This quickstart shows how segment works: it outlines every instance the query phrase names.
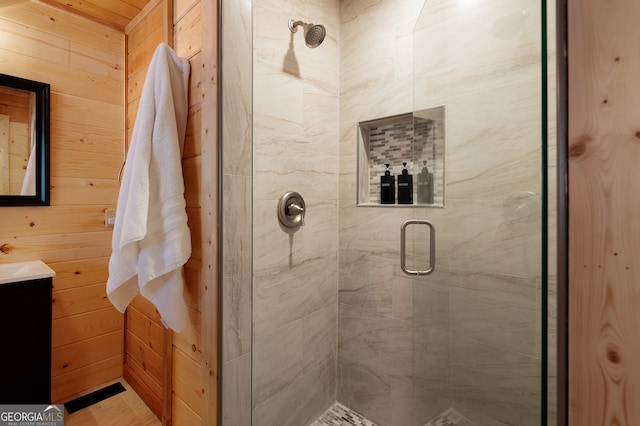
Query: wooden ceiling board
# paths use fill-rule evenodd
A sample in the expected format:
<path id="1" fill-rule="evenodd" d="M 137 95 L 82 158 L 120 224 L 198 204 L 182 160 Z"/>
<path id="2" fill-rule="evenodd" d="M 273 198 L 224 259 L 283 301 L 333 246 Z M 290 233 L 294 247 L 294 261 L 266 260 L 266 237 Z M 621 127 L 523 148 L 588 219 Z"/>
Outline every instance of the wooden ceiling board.
<path id="1" fill-rule="evenodd" d="M 39 0 L 42 2 L 67 11 L 111 27 L 123 32 L 127 24 L 132 21 L 150 0 L 51 0 Z"/>

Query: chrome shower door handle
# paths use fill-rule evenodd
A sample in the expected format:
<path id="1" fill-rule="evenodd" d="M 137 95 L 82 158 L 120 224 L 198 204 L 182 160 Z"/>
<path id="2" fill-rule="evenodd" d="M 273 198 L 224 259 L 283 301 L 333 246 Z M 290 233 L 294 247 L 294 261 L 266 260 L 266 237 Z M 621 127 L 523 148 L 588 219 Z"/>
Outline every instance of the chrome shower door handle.
<path id="1" fill-rule="evenodd" d="M 420 276 L 431 274 L 435 268 L 435 228 L 433 224 L 427 220 L 423 220 L 411 219 L 413 220 L 408 220 L 403 223 L 401 229 L 401 244 L 400 250 L 401 268 L 403 272 L 409 275 Z M 427 225 L 430 229 L 430 238 L 429 245 L 430 251 L 429 253 L 430 261 L 429 267 L 425 270 L 409 270 L 406 265 L 406 230 L 409 225 Z"/>

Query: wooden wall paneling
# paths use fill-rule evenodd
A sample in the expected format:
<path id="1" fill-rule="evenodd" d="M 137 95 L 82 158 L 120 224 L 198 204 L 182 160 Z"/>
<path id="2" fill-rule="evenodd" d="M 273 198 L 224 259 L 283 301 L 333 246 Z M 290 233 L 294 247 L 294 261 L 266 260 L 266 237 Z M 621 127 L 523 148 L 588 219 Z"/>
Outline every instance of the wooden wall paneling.
<path id="1" fill-rule="evenodd" d="M 197 414 L 202 412 L 202 407 L 205 398 L 204 394 L 204 390 L 202 386 L 201 366 L 180 350 L 174 347 L 173 356 L 173 388 L 174 394 L 178 396 L 182 400 Z"/>
<path id="2" fill-rule="evenodd" d="M 127 328 L 126 333 L 130 333 L 134 335 L 142 342 L 159 356 L 162 354 L 162 327 L 158 321 L 148 317 L 132 306 L 130 306 L 126 313 Z M 156 381 L 160 381 L 160 375 L 155 376 Z"/>
<path id="3" fill-rule="evenodd" d="M 122 354 L 115 357 L 106 359 L 92 365 L 52 377 L 52 401 L 55 403 L 62 403 L 70 396 L 104 383 L 114 378 L 122 377 Z"/>
<path id="4" fill-rule="evenodd" d="M 147 374 L 142 366 L 138 364 L 135 360 L 129 358 L 123 367 L 123 377 L 136 393 L 152 411 L 156 417 L 160 417 L 158 413 L 162 413 L 162 402 L 161 397 L 162 393 L 161 384 L 157 382 Z"/>
<path id="5" fill-rule="evenodd" d="M 123 151 L 123 145 L 122 124 L 114 128 L 109 125 L 102 122 L 92 125 L 85 122 L 70 122 L 53 118 L 49 121 L 51 125 L 50 134 L 51 139 L 57 140 L 57 148 L 67 150 L 78 150 L 86 152 L 111 154 Z M 121 108 L 116 115 L 116 120 L 122 121 L 123 117 Z M 109 179 L 113 179 L 112 175 Z"/>
<path id="6" fill-rule="evenodd" d="M 101 284 L 87 285 L 80 287 L 62 290 L 56 290 L 53 294 L 53 298 L 52 319 L 58 319 L 109 307 L 111 306 L 106 294 L 106 288 L 104 284 L 100 283 Z"/>
<path id="7" fill-rule="evenodd" d="M 47 262 L 59 274 L 54 279 L 54 318 L 52 326 L 52 349 L 56 362 L 52 379 L 52 393 L 54 400 L 59 402 L 99 384 L 122 375 L 122 353 L 116 353 L 124 338 L 122 327 L 123 316 L 112 308 L 106 297 L 104 282 L 111 242 L 111 230 L 104 227 L 104 210 L 115 206 L 117 198 L 117 168 L 121 162 L 124 130 L 124 37 L 122 33 L 39 2 L 16 2 L 0 0 L 2 11 L 0 18 L 0 58 L 4 73 L 49 83 L 51 87 L 51 147 L 52 153 L 51 206 L 46 208 L 18 207 L 4 210 L 0 228 L 0 263 L 37 259 Z"/>
<path id="8" fill-rule="evenodd" d="M 54 285 L 54 289 L 59 290 L 80 287 L 88 284 L 97 283 L 106 283 L 108 276 L 108 269 L 109 257 L 103 257 L 101 258 L 84 259 L 65 262 L 53 263 L 49 265 L 56 273 L 56 279 Z"/>
<path id="9" fill-rule="evenodd" d="M 10 135 L 10 115 L 1 114 L 0 117 L 0 193 L 4 194 L 8 194 L 10 189 L 10 178 L 9 157 Z"/>
<path id="10" fill-rule="evenodd" d="M 3 21 L 13 22 L 24 25 L 33 31 L 43 32 L 46 36 L 31 37 L 31 41 L 35 40 L 42 41 L 49 45 L 55 37 L 61 38 L 64 43 L 74 47 L 73 51 L 80 51 L 81 46 L 93 56 L 98 56 L 104 59 L 111 58 L 117 59 L 116 63 L 122 60 L 123 37 L 121 31 L 115 30 L 99 25 L 95 25 L 85 19 L 39 2 L 32 2 L 16 7 L 14 0 L 0 0 Z M 48 57 L 49 53 L 44 49 L 42 57 Z"/>
<path id="11" fill-rule="evenodd" d="M 73 96 L 90 100 L 102 100 L 109 104 L 116 104 L 122 101 L 121 84 L 115 80 L 99 75 L 87 73 L 83 71 L 65 66 L 49 63 L 39 58 L 30 57 L 18 52 L 4 50 L 2 55 L 7 58 L 3 66 L 3 73 L 18 76 L 25 78 L 24 69 L 32 69 L 36 72 L 29 73 L 30 79 L 48 83 L 52 85 L 51 102 L 52 106 L 55 99 L 53 90 Z M 52 108 L 50 112 L 56 111 Z"/>
<path id="12" fill-rule="evenodd" d="M 124 325 L 124 318 L 122 314 L 113 308 L 109 307 L 84 313 L 52 320 L 52 347 L 55 348 L 90 339 L 95 336 L 98 336 L 116 331 L 120 333 L 120 340 L 122 340 Z"/>
<path id="13" fill-rule="evenodd" d="M 175 29 L 174 42 L 176 51 L 179 51 L 182 57 L 191 58 L 201 51 L 202 35 L 201 29 L 202 27 L 202 14 L 201 1 L 194 4 L 192 8 L 175 24 Z"/>
<path id="14" fill-rule="evenodd" d="M 163 354 L 162 350 L 159 354 L 156 352 L 132 332 L 127 332 L 125 338 L 125 343 L 127 347 L 127 356 L 131 358 L 144 367 L 151 377 L 162 377 L 162 358 Z"/>
<path id="15" fill-rule="evenodd" d="M 120 329 L 112 332 L 94 337 L 82 341 L 52 348 L 52 376 L 56 376 L 71 371 L 99 362 L 105 358 L 110 358 L 122 356 L 122 333 Z"/>
<path id="16" fill-rule="evenodd" d="M 173 346 L 181 351 L 199 365 L 202 365 L 202 350 L 201 346 L 200 320 L 201 322 L 200 312 L 193 308 L 189 308 L 189 314 L 191 327 L 189 327 L 181 333 L 176 333 L 174 336 Z"/>
<path id="17" fill-rule="evenodd" d="M 576 426 L 611 425 L 640 425 L 640 369 L 636 366 L 640 353 L 640 237 L 640 199 L 636 196 L 640 183 L 640 128 L 638 124 L 640 91 L 637 79 L 640 68 L 638 45 L 640 41 L 640 3 L 634 0 L 607 2 L 592 0 L 572 0 L 568 2 L 569 30 L 569 195 L 569 423 Z"/>
<path id="18" fill-rule="evenodd" d="M 185 299 L 187 306 L 201 312 L 201 300 L 200 295 L 202 292 L 202 282 L 200 279 L 200 274 L 202 266 L 202 260 L 191 257 L 184 267 L 185 287 Z"/>
<path id="19" fill-rule="evenodd" d="M 167 379 L 167 367 L 171 362 L 171 354 L 167 354 L 166 346 L 171 344 L 169 332 L 162 326 L 159 315 L 151 303 L 139 295 L 134 300 L 127 311 L 125 350 L 125 379 L 130 380 L 131 385 L 156 415 L 165 424 L 171 424 L 171 400 L 167 395 L 171 389 L 171 384 Z M 151 1 L 126 27 L 126 62 L 127 78 L 126 101 L 126 131 L 127 149 L 133 130 L 138 106 L 150 61 L 159 43 L 167 42 L 165 26 L 167 19 L 165 15 L 167 8 L 165 1 Z"/>
<path id="20" fill-rule="evenodd" d="M 51 201 L 52 205 L 64 205 L 68 206 L 89 205 L 97 205 L 104 206 L 111 199 L 113 204 L 109 204 L 106 208 L 115 208 L 120 186 L 116 179 L 75 178 L 59 177 L 51 177 Z"/>
<path id="21" fill-rule="evenodd" d="M 200 4 L 202 0 L 173 0 L 174 6 L 174 24 L 178 23 L 183 19 L 185 14 L 189 12 L 193 7 Z"/>
<path id="22" fill-rule="evenodd" d="M 218 2 L 211 0 L 203 0 L 201 16 L 202 30 L 201 40 L 202 52 L 202 158 L 201 184 L 202 226 L 202 255 L 203 265 L 201 277 L 203 284 L 201 322 L 201 330 L 203 353 L 203 360 L 201 376 L 204 380 L 203 388 L 204 402 L 201 414 L 204 425 L 218 425 L 218 404 L 219 356 L 218 289 L 219 254 L 217 245 L 219 216 L 218 207 L 219 194 L 218 143 L 218 89 Z"/>
<path id="23" fill-rule="evenodd" d="M 202 103 L 203 94 L 202 28 L 204 24 L 201 18 L 202 4 L 199 0 L 174 1 L 174 47 L 179 56 L 188 58 L 191 65 L 191 72 L 189 94 L 189 113 L 183 157 L 183 169 L 188 219 L 192 237 L 192 256 L 185 268 L 185 297 L 190 309 L 190 324 L 182 333 L 174 336 L 174 387 L 173 404 L 175 421 L 190 424 L 216 425 L 216 418 L 203 414 L 209 399 L 215 396 L 206 389 L 209 377 L 202 374 L 205 370 L 205 352 L 217 350 L 213 347 L 206 349 L 201 331 L 202 323 L 202 309 L 207 309 L 201 304 L 205 295 L 205 287 L 203 279 L 203 270 L 209 266 L 203 260 L 204 252 L 203 248 L 209 239 L 203 226 L 203 212 L 201 207 L 202 181 L 202 150 L 204 130 Z M 210 21 L 208 25 L 216 25 Z"/>
<path id="24" fill-rule="evenodd" d="M 0 237 L 0 254 L 4 262 L 15 262 L 38 259 L 48 263 L 67 261 L 78 259 L 110 256 L 111 250 L 110 231 L 92 232 L 61 234 L 50 234 L 19 236 L 4 235 Z"/>
<path id="25" fill-rule="evenodd" d="M 35 235 L 60 234 L 67 232 L 79 233 L 88 232 L 104 232 L 104 208 L 100 205 L 80 205 L 74 206 L 62 205 L 60 206 L 51 206 L 45 209 L 38 207 L 15 209 L 3 209 L 0 224 L 0 235 L 4 235 L 8 238 L 13 237 Z M 77 220 L 70 222 L 68 218 L 73 215 L 77 216 Z M 109 259 L 102 267 L 106 267 Z M 94 260 L 85 259 L 90 262 Z"/>
<path id="26" fill-rule="evenodd" d="M 201 88 L 202 80 L 202 65 L 201 54 L 199 51 L 190 59 L 191 69 L 189 92 L 189 103 L 188 118 L 183 156 L 184 159 L 188 159 L 201 156 L 202 150 L 201 142 L 202 116 L 202 104 L 201 100 L 202 96 Z M 196 182 L 189 182 L 190 185 Z M 197 192 L 195 189 L 191 192 Z"/>
<path id="27" fill-rule="evenodd" d="M 175 425 L 198 425 L 203 424 L 201 417 L 194 411 L 180 398 L 173 394 L 172 408 L 173 412 L 173 420 Z"/>
<path id="28" fill-rule="evenodd" d="M 131 16 L 135 16 L 141 9 L 122 1 L 112 1 L 72 0 L 65 0 L 63 3 L 56 0 L 39 0 L 43 2 L 70 12 L 94 21 L 100 24 L 110 26 L 120 31 L 123 31 L 128 22 L 131 20 Z"/>
<path id="29" fill-rule="evenodd" d="M 201 207 L 201 188 L 202 156 L 198 156 L 184 159 L 182 163 L 183 169 L 183 175 L 185 183 L 185 197 L 187 208 Z"/>

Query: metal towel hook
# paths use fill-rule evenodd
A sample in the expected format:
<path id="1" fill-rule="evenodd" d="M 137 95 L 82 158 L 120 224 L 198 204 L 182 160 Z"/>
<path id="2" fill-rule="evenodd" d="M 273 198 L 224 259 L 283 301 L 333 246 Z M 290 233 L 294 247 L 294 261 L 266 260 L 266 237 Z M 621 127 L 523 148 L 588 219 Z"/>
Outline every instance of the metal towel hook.
<path id="1" fill-rule="evenodd" d="M 122 164 L 119 171 L 118 176 L 118 181 L 121 185 L 122 181 L 122 177 L 124 169 L 126 163 L 126 159 Z"/>

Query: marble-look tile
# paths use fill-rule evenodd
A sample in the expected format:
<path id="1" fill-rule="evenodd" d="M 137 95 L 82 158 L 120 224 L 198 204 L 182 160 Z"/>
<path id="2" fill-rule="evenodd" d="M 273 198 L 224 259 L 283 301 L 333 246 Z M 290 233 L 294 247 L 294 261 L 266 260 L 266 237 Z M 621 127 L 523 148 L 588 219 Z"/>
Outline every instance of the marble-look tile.
<path id="1" fill-rule="evenodd" d="M 466 126 L 456 126 L 452 123 L 473 123 L 486 127 L 493 128 L 534 122 L 541 124 L 540 118 L 541 104 L 542 99 L 538 84 L 541 77 L 538 62 L 526 63 L 502 70 L 489 69 L 486 74 L 470 71 L 452 72 L 449 77 L 449 85 L 455 90 L 449 90 L 447 102 L 447 118 L 448 140 L 454 137 L 457 130 L 464 130 Z"/>
<path id="2" fill-rule="evenodd" d="M 337 329 L 338 325 L 337 308 L 337 303 L 330 303 L 317 311 L 307 316 L 303 320 L 303 371 L 309 371 L 316 368 L 321 365 L 325 365 L 330 361 L 335 363 L 337 356 Z"/>
<path id="3" fill-rule="evenodd" d="M 277 280 L 276 274 L 290 271 L 299 267 L 303 267 L 312 260 L 320 261 L 337 252 L 337 227 L 336 202 L 331 200 L 325 201 L 314 199 L 301 192 L 306 204 L 305 225 L 298 228 L 286 228 L 281 225 L 277 217 L 278 199 L 264 200 L 254 199 L 253 209 L 254 231 L 253 239 L 254 255 L 254 274 L 259 277 L 270 276 Z M 337 265 L 332 269 L 336 273 Z"/>
<path id="4" fill-rule="evenodd" d="M 253 371 L 252 394 L 252 404 L 254 408 L 289 386 L 302 374 L 303 366 L 303 320 L 299 320 L 276 329 L 256 335 L 254 339 L 252 352 L 253 358 L 252 365 Z"/>
<path id="5" fill-rule="evenodd" d="M 419 337 L 424 329 L 426 330 L 432 327 L 448 327 L 450 323 L 451 308 L 450 307 L 450 297 L 449 276 L 451 272 L 448 268 L 436 266 L 434 272 L 428 276 L 412 277 L 414 282 L 413 293 L 413 310 L 414 330 Z"/>
<path id="6" fill-rule="evenodd" d="M 413 426 L 421 426 L 434 416 L 453 405 L 451 379 L 451 374 L 449 340 L 449 330 L 445 328 L 434 327 L 424 332 L 420 340 L 415 342 L 414 357 L 413 398 L 412 412 L 413 412 Z"/>
<path id="7" fill-rule="evenodd" d="M 507 424 L 516 424 L 524 426 L 540 425 L 540 359 L 510 351 L 498 346 L 492 346 L 469 339 L 460 339 L 452 340 L 452 373 L 453 395 L 457 409 L 475 423 L 483 424 L 486 419 Z"/>
<path id="8" fill-rule="evenodd" d="M 340 229 L 339 236 L 341 249 L 367 252 L 375 256 L 386 257 L 399 263 L 400 241 L 400 231 L 402 223 L 416 212 L 409 208 L 395 208 L 377 207 L 355 208 L 341 205 L 339 210 L 340 216 Z"/>
<path id="9" fill-rule="evenodd" d="M 413 353 L 412 330 L 411 323 L 341 304 L 339 304 L 339 320 L 338 341 L 339 363 L 360 364 L 374 369 L 383 375 L 403 380 L 410 380 L 413 372 L 412 359 Z"/>
<path id="10" fill-rule="evenodd" d="M 278 327 L 300 319 L 327 305 L 335 304 L 337 283 L 335 272 L 336 256 L 329 256 L 327 262 L 324 258 L 314 262 L 308 262 L 305 269 L 300 268 L 290 273 L 282 273 L 277 275 L 283 279 L 260 280 L 257 276 L 255 279 L 254 310 L 254 335 L 260 336 L 274 327 Z"/>
<path id="11" fill-rule="evenodd" d="M 357 363 L 344 362 L 338 364 L 338 401 L 356 411 L 371 421 L 379 425 L 412 426 L 407 417 L 412 413 L 411 405 L 412 401 L 410 383 L 380 372 L 374 368 Z"/>
<path id="12" fill-rule="evenodd" d="M 222 132 L 224 156 L 223 173 L 247 176 L 251 175 L 252 165 L 251 114 L 252 102 L 251 92 L 252 88 L 252 77 L 251 4 L 250 0 L 224 0 L 225 17 L 223 21 L 222 36 L 224 59 L 221 64 L 224 77 L 222 84 L 223 97 L 222 118 Z"/>
<path id="13" fill-rule="evenodd" d="M 302 374 L 299 374 L 288 386 L 254 408 L 253 413 L 253 426 L 294 426 L 307 425 L 316 419 L 329 407 L 336 401 L 336 383 L 335 360 L 332 360 Z"/>
<path id="14" fill-rule="evenodd" d="M 452 269 L 482 273 L 492 273 L 534 278 L 540 276 L 541 245 L 539 207 L 539 197 L 528 193 L 514 193 L 513 198 L 509 200 L 462 200 L 448 199 L 445 220 L 438 223 L 437 244 L 445 249 L 445 256 L 440 256 L 439 263 Z"/>
<path id="15" fill-rule="evenodd" d="M 289 47 L 291 33 L 288 28 L 288 19 L 298 19 L 305 14 L 306 1 L 302 0 L 259 0 L 253 2 L 254 54 L 260 54 L 260 52 L 271 51 L 277 52 L 279 57 L 283 58 L 286 51 Z M 272 61 L 274 69 L 281 71 L 279 68 L 282 62 L 276 61 Z"/>
<path id="16" fill-rule="evenodd" d="M 251 426 L 251 354 L 247 353 L 230 361 L 223 364 L 222 397 L 222 418 L 224 426 Z"/>
<path id="17" fill-rule="evenodd" d="M 340 89 L 341 120 L 348 120 L 345 122 L 355 124 L 360 121 L 364 121 L 406 113 L 413 110 L 413 100 L 412 95 L 413 79 L 409 77 L 379 81 L 373 81 L 374 78 L 382 79 L 383 77 L 372 76 L 369 83 L 358 86 L 343 85 Z"/>
<path id="18" fill-rule="evenodd" d="M 251 178 L 237 176 L 225 175 L 223 186 L 225 201 L 223 205 L 223 236 L 224 240 L 223 257 L 223 270 L 222 295 L 223 299 L 222 320 L 224 325 L 222 329 L 223 337 L 223 362 L 229 361 L 251 350 L 251 324 L 252 318 L 251 303 L 252 295 L 251 244 L 251 231 L 247 224 L 251 219 Z"/>
<path id="19" fill-rule="evenodd" d="M 339 130 L 337 124 L 339 121 L 339 114 L 338 110 L 339 104 L 337 95 L 328 95 L 305 92 L 304 97 L 304 134 L 305 140 L 309 142 L 313 148 L 313 152 L 309 152 L 309 154 L 321 152 L 334 157 L 337 162 Z M 305 155 L 308 153 L 303 152 L 298 154 Z"/>
<path id="20" fill-rule="evenodd" d="M 338 301 L 356 310 L 365 310 L 376 313 L 390 315 L 393 310 L 393 297 L 392 290 L 394 285 L 393 270 L 396 262 L 388 258 L 375 256 L 368 252 L 355 250 L 340 250 L 339 263 L 339 284 Z"/>
<path id="21" fill-rule="evenodd" d="M 391 291 L 392 302 L 392 309 L 391 316 L 398 319 L 408 321 L 412 321 L 414 314 L 414 300 L 413 296 L 416 283 L 412 277 L 405 274 L 396 267 L 393 274 L 393 283 Z"/>
<path id="22" fill-rule="evenodd" d="M 536 322 L 536 279 L 527 279 L 503 275 L 468 274 L 452 273 L 449 282 L 451 331 L 455 339 L 470 339 L 488 346 L 511 352 L 516 352 L 534 357 L 540 357 Z M 458 358 L 463 359 L 461 353 Z M 468 354 L 471 358 L 474 354 Z"/>
<path id="23" fill-rule="evenodd" d="M 540 184 L 541 156 L 539 139 L 540 123 L 533 121 L 529 123 L 493 128 L 478 126 L 463 132 L 456 132 L 450 139 L 446 151 L 446 192 L 448 198 L 471 199 L 508 199 L 518 192 L 530 192 L 538 195 L 541 189 Z M 448 118 L 456 113 L 448 108 Z"/>
<path id="24" fill-rule="evenodd" d="M 256 129 L 263 126 L 272 127 L 274 123 L 278 123 L 278 127 L 289 122 L 299 126 L 303 125 L 304 96 L 304 86 L 298 78 L 287 74 L 274 72 L 262 63 L 254 63 L 253 105 L 254 119 L 253 125 Z M 274 118 L 281 122 L 273 122 Z M 283 128 L 285 132 L 289 126 Z M 259 140 L 254 140 L 255 145 Z"/>
<path id="25" fill-rule="evenodd" d="M 336 303 L 337 285 L 337 228 L 336 207 L 334 202 L 317 202 L 307 199 L 307 213 L 304 226 L 293 232 L 282 229 L 276 222 L 277 201 L 258 201 L 254 203 L 254 285 L 253 308 L 254 334 L 259 336 L 270 329 L 280 327 L 316 311 L 327 304 Z"/>
<path id="26" fill-rule="evenodd" d="M 255 150 L 256 154 L 255 167 L 256 178 L 254 185 L 257 199 L 277 199 L 285 191 L 294 189 L 302 194 L 306 198 L 312 198 L 326 200 L 337 199 L 338 181 L 338 158 L 337 145 L 335 141 L 335 132 L 328 128 L 324 131 L 317 127 L 310 127 L 308 131 L 302 125 L 298 126 L 294 124 L 291 126 L 300 127 L 294 133 L 288 134 L 285 128 L 271 127 L 255 127 Z M 270 119 L 270 125 L 278 124 L 278 120 Z M 329 115 L 325 124 L 335 117 Z M 316 121 L 323 120 L 319 116 Z"/>

